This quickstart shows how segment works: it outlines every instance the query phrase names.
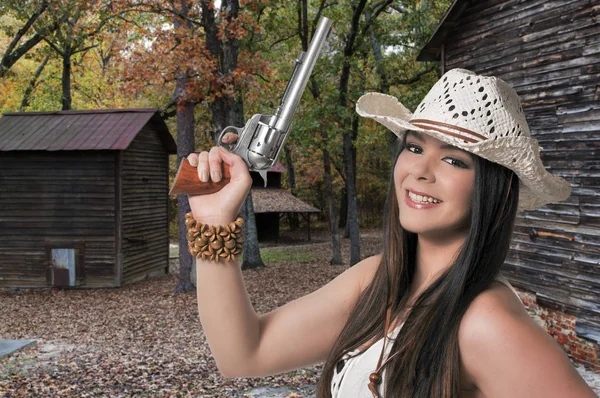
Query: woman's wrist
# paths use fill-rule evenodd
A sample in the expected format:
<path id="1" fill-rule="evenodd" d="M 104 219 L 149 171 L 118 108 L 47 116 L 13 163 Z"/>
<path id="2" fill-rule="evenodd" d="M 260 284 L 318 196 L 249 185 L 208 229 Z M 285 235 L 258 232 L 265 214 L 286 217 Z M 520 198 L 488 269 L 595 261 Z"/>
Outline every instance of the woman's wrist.
<path id="1" fill-rule="evenodd" d="M 235 221 L 239 215 L 237 214 L 214 214 L 206 215 L 202 214 L 198 215 L 192 212 L 193 218 L 200 223 L 217 226 L 220 225 L 226 225 L 231 223 Z"/>
<path id="2" fill-rule="evenodd" d="M 238 217 L 233 222 L 218 224 L 210 224 L 199 221 L 194 218 L 192 212 L 186 213 L 186 222 L 188 249 L 191 255 L 198 259 L 214 261 L 224 260 L 231 261 L 238 255 L 242 254 L 244 238 L 244 222 L 242 217 Z M 225 218 L 220 219 L 225 221 Z"/>

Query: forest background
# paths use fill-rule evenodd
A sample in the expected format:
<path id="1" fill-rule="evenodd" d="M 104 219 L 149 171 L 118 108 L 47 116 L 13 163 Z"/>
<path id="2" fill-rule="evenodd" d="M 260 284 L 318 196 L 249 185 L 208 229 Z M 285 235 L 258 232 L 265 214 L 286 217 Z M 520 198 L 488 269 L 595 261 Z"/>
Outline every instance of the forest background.
<path id="1" fill-rule="evenodd" d="M 221 0 L 0 0 L 0 112 L 150 107 L 159 108 L 178 144 L 178 156 L 171 156 L 171 180 L 181 159 L 194 150 L 207 150 L 215 144 L 215 136 L 227 125 L 241 126 L 255 113 L 272 114 L 276 109 L 300 52 L 306 49 L 321 15 L 333 19 L 333 28 L 296 113 L 280 162 L 288 169 L 282 179 L 286 188 L 299 198 L 322 210 L 318 218 L 320 226 L 331 230 L 331 264 L 355 263 L 360 260 L 359 228 L 380 226 L 389 181 L 395 140 L 393 134 L 372 121 L 360 120 L 354 110 L 355 102 L 364 92 L 379 91 L 399 97 L 408 108 L 413 110 L 440 75 L 439 65 L 417 62 L 415 58 L 452 2 L 449 0 Z M 242 267 L 262 266 L 250 197 L 243 209 L 249 228 Z M 185 243 L 183 214 L 189 210 L 186 195 L 171 198 L 171 238 Z M 190 290 L 191 255 L 184 250 L 180 251 L 181 273 L 177 291 Z M 351 239 L 350 259 L 342 259 L 339 239 L 340 233 Z M 298 228 L 298 219 L 290 218 L 291 228 Z"/>

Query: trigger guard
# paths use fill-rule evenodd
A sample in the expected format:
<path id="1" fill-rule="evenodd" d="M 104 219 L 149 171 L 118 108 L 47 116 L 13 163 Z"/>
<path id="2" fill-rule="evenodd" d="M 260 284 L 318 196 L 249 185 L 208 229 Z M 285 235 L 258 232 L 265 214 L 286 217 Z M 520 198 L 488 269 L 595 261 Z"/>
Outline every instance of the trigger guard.
<path id="1" fill-rule="evenodd" d="M 232 126 L 227 126 L 222 130 L 220 134 L 217 138 L 217 146 L 225 147 L 228 151 L 232 152 L 240 142 L 240 136 L 243 130 L 243 128 L 239 128 Z M 231 132 L 235 133 L 238 137 L 238 138 L 235 143 L 231 144 L 226 144 L 222 142 L 222 140 L 223 136 L 228 133 Z"/>

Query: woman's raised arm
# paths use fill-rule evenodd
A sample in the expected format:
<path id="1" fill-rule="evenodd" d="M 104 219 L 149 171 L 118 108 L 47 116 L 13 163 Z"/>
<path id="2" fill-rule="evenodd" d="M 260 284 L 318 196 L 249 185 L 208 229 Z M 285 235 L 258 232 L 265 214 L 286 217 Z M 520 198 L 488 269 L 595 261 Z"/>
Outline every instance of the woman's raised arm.
<path id="1" fill-rule="evenodd" d="M 246 290 L 238 261 L 220 262 L 196 260 L 197 288 L 197 297 L 200 320 L 213 356 L 222 375 L 226 377 L 252 377 L 272 375 L 289 371 L 323 361 L 340 333 L 361 291 L 370 281 L 380 261 L 379 255 L 366 259 L 350 268 L 318 290 L 291 302 L 269 313 L 259 316 L 255 311 Z M 208 153 L 194 154 L 187 158 L 193 166 L 197 166 L 200 178 L 205 181 L 208 173 L 214 181 L 220 179 L 213 173 L 221 171 L 222 161 L 230 165 L 231 181 L 222 190 L 214 194 L 189 197 L 195 220 L 215 225 L 223 225 L 234 221 L 252 182 L 246 166 L 241 158 L 220 148 L 214 148 Z"/>

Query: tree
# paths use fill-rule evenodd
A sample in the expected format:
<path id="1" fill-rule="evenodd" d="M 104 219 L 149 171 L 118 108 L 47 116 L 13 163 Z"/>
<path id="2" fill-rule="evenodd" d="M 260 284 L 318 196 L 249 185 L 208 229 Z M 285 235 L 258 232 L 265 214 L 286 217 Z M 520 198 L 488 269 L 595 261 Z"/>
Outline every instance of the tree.
<path id="1" fill-rule="evenodd" d="M 62 58 L 62 93 L 61 102 L 63 110 L 68 110 L 72 108 L 71 78 L 72 70 L 72 59 L 75 55 L 83 53 L 99 45 L 94 40 L 106 25 L 109 22 L 115 18 L 116 14 L 111 11 L 110 0 L 101 1 L 66 0 L 55 2 L 48 12 L 58 26 L 51 35 L 47 35 L 42 39 Z"/>
<path id="2" fill-rule="evenodd" d="M 210 0 L 166 0 L 149 4 L 141 2 L 130 8 L 140 14 L 155 15 L 159 22 L 167 14 L 180 21 L 173 24 L 173 28 L 149 29 L 142 24 L 138 29 L 140 42 L 127 57 L 126 77 L 138 87 L 157 87 L 175 83 L 176 87 L 175 94 L 163 108 L 167 112 L 173 106 L 177 106 L 178 155 L 180 159 L 194 150 L 194 108 L 199 104 L 211 114 L 213 133 L 212 146 L 216 141 L 216 135 L 229 125 L 241 126 L 245 124 L 242 95 L 243 89 L 251 91 L 253 86 L 251 74 L 263 68 L 259 58 L 240 50 L 240 42 L 254 26 L 250 15 L 252 10 L 242 13 L 237 0 L 223 0 L 218 8 Z M 252 234 L 254 219 L 251 205 L 246 218 L 246 226 L 250 228 L 245 241 L 244 267 L 263 266 L 258 249 L 258 238 Z M 178 291 L 190 289 L 189 276 L 192 260 L 184 250 L 180 250 L 180 276 Z M 180 247 L 186 247 L 184 213 L 190 210 L 185 195 L 180 195 L 178 200 L 180 227 Z M 248 262 L 257 257 L 259 261 Z"/>
<path id="3" fill-rule="evenodd" d="M 47 0 L 28 2 L 9 0 L 5 0 L 0 7 L 0 15 L 7 14 L 13 14 L 17 20 L 24 21 L 23 25 L 13 34 L 13 27 L 9 25 L 3 25 L 3 31 L 9 36 L 13 36 L 0 60 L 0 78 L 4 77 L 13 65 L 27 53 L 58 28 L 60 21 L 55 21 L 51 23 L 46 23 L 40 22 L 41 16 L 47 12 L 49 5 Z"/>
<path id="4" fill-rule="evenodd" d="M 213 4 L 210 0 L 201 0 L 202 12 L 202 22 L 205 29 L 207 48 L 215 61 L 215 75 L 220 76 L 213 83 L 216 87 L 216 94 L 210 99 L 210 105 L 215 133 L 215 143 L 218 134 L 229 125 L 243 126 L 245 121 L 243 110 L 243 99 L 236 76 L 238 62 L 240 41 L 247 33 L 247 28 L 242 25 L 249 20 L 240 17 L 240 6 L 238 0 L 222 0 L 218 17 Z M 242 269 L 264 267 L 259 248 L 256 224 L 252 201 L 251 191 L 245 200 L 243 213 L 245 221 L 245 229 L 246 233 Z M 217 17 L 221 20 L 220 27 Z"/>
<path id="5" fill-rule="evenodd" d="M 49 54 L 44 57 L 44 58 L 37 68 L 26 89 L 19 109 L 21 111 L 25 110 L 29 106 L 29 102 L 34 89 L 38 82 L 38 80 L 48 62 L 50 58 Z"/>
<path id="6" fill-rule="evenodd" d="M 176 85 L 173 99 L 177 104 L 177 110 L 176 114 L 177 120 L 177 167 L 181 164 L 182 159 L 194 151 L 194 117 L 195 101 L 190 97 L 188 88 L 191 71 L 183 64 L 177 71 Z M 179 0 L 172 3 L 174 12 L 172 16 L 174 29 L 182 36 L 194 35 L 194 25 L 189 21 L 190 7 L 187 0 Z M 175 289 L 176 293 L 186 292 L 194 289 L 191 279 L 192 264 L 194 260 L 188 250 L 179 250 L 180 273 L 178 283 Z M 177 194 L 179 235 L 179 248 L 187 248 L 187 242 L 185 222 L 185 214 L 191 210 L 189 204 L 187 194 Z"/>

